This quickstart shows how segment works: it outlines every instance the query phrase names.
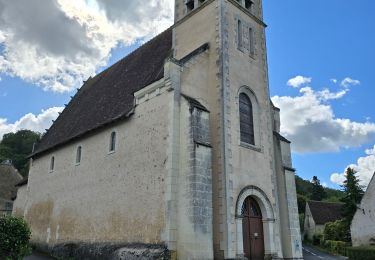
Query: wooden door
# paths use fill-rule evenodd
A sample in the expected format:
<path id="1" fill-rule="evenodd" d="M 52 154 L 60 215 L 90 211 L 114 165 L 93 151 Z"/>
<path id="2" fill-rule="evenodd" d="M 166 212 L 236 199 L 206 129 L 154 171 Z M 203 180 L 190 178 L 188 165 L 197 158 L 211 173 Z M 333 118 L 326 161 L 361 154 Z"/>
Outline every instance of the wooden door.
<path id="1" fill-rule="evenodd" d="M 263 230 L 262 215 L 258 204 L 253 198 L 249 197 L 245 201 L 242 208 L 243 226 L 243 241 L 245 257 L 246 257 L 250 260 L 264 260 L 264 241 Z"/>

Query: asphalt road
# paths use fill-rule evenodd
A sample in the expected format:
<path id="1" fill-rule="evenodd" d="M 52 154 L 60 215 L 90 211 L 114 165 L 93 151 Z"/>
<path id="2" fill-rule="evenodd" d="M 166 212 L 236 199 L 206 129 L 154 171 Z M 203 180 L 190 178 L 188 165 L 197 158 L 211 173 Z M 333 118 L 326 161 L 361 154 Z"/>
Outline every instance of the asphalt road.
<path id="1" fill-rule="evenodd" d="M 52 258 L 43 254 L 37 252 L 33 252 L 33 254 L 29 256 L 24 257 L 23 260 L 54 260 L 54 258 Z"/>
<path id="2" fill-rule="evenodd" d="M 329 254 L 320 251 L 316 249 L 306 245 L 303 245 L 303 255 L 305 260 L 322 260 L 320 259 L 329 260 L 343 260 L 347 259 L 346 257 L 329 255 Z"/>

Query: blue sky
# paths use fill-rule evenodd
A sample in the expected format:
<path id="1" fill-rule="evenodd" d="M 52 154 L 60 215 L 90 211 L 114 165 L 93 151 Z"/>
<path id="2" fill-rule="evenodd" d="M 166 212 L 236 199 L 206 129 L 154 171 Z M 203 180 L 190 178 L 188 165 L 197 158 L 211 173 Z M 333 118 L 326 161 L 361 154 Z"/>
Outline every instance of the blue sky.
<path id="1" fill-rule="evenodd" d="M 354 164 L 362 177 L 368 179 L 375 170 L 374 146 L 375 142 L 375 111 L 373 107 L 375 80 L 373 75 L 375 66 L 375 0 L 352 1 L 338 0 L 286 0 L 282 1 L 264 0 L 264 18 L 266 25 L 270 89 L 273 100 L 282 110 L 283 134 L 293 142 L 293 159 L 297 174 L 306 179 L 316 175 L 328 186 L 337 187 L 343 172 L 348 165 Z M 26 128 L 41 131 L 49 126 L 51 121 L 68 101 L 83 80 L 120 59 L 138 46 L 141 42 L 170 25 L 173 15 L 171 8 L 173 0 L 150 1 L 160 3 L 156 6 L 147 4 L 141 6 L 139 1 L 132 0 L 124 3 L 123 12 L 118 12 L 119 8 L 101 0 L 77 1 L 59 0 L 59 5 L 32 6 L 35 12 L 58 14 L 48 19 L 56 19 L 49 34 L 45 35 L 38 27 L 45 24 L 47 18 L 33 18 L 29 20 L 27 15 L 23 15 L 17 23 L 6 21 L 0 25 L 0 133 Z M 5 13 L 12 18 L 12 12 L 24 11 L 32 1 L 21 0 L 21 4 L 5 2 Z M 98 30 L 79 27 L 87 22 L 85 12 L 91 14 Z M 287 85 L 288 80 L 300 75 L 303 83 Z M 79 23 L 67 16 L 82 18 Z M 336 183 L 331 181 L 332 173 L 337 173 L 333 179 Z M 141 21 L 137 14 L 143 14 Z M 25 27 L 29 30 L 25 31 L 19 29 Z"/>

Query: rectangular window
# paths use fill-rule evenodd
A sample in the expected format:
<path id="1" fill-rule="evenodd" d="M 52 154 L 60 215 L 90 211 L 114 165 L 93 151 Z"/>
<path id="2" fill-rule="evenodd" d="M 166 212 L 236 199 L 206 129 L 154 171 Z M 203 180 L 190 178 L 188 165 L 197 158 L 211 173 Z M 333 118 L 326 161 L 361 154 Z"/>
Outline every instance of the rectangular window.
<path id="1" fill-rule="evenodd" d="M 193 10 L 194 8 L 194 0 L 186 0 L 187 13 L 188 12 L 189 12 Z"/>
<path id="2" fill-rule="evenodd" d="M 237 38 L 238 42 L 238 48 L 240 48 L 241 50 L 242 46 L 242 24 L 241 20 L 238 20 L 238 40 Z"/>
<path id="3" fill-rule="evenodd" d="M 253 56 L 255 52 L 254 51 L 254 33 L 252 28 L 249 28 L 249 51 L 251 56 Z"/>
<path id="4" fill-rule="evenodd" d="M 250 0 L 245 0 L 245 8 L 250 11 L 251 11 L 253 4 L 254 3 Z"/>

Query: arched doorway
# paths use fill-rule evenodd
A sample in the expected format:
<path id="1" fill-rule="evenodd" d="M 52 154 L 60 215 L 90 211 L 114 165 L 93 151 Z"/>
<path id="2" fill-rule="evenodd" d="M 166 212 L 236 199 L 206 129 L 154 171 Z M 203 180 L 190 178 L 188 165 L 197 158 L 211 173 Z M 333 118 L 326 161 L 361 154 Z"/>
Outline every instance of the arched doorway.
<path id="1" fill-rule="evenodd" d="M 250 260 L 264 260 L 264 238 L 263 229 L 262 214 L 259 205 L 253 197 L 247 197 L 243 203 L 241 212 L 242 218 L 243 245 L 243 247 L 245 256 Z"/>

